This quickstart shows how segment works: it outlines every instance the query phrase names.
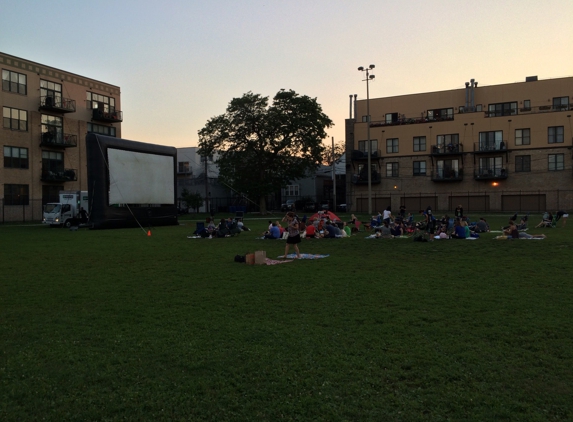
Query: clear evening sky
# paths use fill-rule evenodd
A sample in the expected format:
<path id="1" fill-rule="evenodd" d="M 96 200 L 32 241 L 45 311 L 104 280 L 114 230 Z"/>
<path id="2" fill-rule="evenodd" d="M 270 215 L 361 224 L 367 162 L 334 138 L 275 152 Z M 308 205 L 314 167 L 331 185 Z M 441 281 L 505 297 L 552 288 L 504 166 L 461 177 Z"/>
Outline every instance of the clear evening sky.
<path id="1" fill-rule="evenodd" d="M 249 91 L 271 97 L 282 88 L 315 97 L 336 125 L 327 132 L 337 142 L 344 140 L 344 120 L 349 114 L 349 94 L 358 94 L 359 99 L 366 98 L 366 86 L 357 67 L 375 64 L 375 81 L 370 86 L 370 98 L 461 88 L 473 77 L 483 86 L 520 81 L 534 75 L 544 79 L 573 76 L 573 0 L 419 0 L 388 1 L 384 0 L 187 0 L 100 0 L 96 1 L 74 0 L 2 0 L 0 6 L 0 51 L 122 87 L 121 109 L 124 113 L 122 136 L 127 139 L 178 147 L 197 146 L 197 133 L 209 118 L 223 113 L 230 100 Z"/>

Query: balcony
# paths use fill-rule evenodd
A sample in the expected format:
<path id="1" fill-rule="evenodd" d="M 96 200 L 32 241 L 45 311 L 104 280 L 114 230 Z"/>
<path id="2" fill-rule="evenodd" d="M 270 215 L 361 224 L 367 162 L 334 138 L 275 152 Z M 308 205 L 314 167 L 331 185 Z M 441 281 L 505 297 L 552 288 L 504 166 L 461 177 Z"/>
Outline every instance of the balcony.
<path id="1" fill-rule="evenodd" d="M 352 183 L 356 185 L 367 185 L 368 183 L 368 175 L 363 172 L 361 173 L 352 175 Z M 380 184 L 381 182 L 381 178 L 380 173 L 372 171 L 371 176 L 371 184 Z"/>
<path id="2" fill-rule="evenodd" d="M 432 173 L 432 182 L 458 182 L 463 180 L 463 173 L 461 170 L 445 169 L 438 169 Z"/>
<path id="3" fill-rule="evenodd" d="M 62 182 L 77 181 L 77 169 L 50 170 L 46 170 L 42 169 L 41 180 L 47 182 Z"/>
<path id="4" fill-rule="evenodd" d="M 368 158 L 368 152 L 364 151 L 357 150 L 353 150 L 351 154 L 351 160 L 354 161 L 358 161 L 367 160 Z M 381 158 L 381 154 L 379 150 L 375 150 L 371 152 L 371 159 L 376 159 Z"/>
<path id="5" fill-rule="evenodd" d="M 41 138 L 40 145 L 41 147 L 60 148 L 77 147 L 77 135 L 57 133 L 46 132 L 41 134 Z"/>
<path id="6" fill-rule="evenodd" d="M 486 167 L 475 170 L 474 175 L 474 179 L 479 181 L 502 180 L 507 179 L 507 171 L 503 168 L 489 168 Z"/>
<path id="7" fill-rule="evenodd" d="M 499 153 L 503 153 L 507 152 L 507 142 L 501 141 L 500 143 L 490 142 L 492 143 L 486 142 L 478 142 L 474 143 L 474 153 L 477 154 Z"/>
<path id="8" fill-rule="evenodd" d="M 530 107 L 515 109 L 510 109 L 499 111 L 485 111 L 484 114 L 486 118 L 491 117 L 499 117 L 510 116 L 520 114 L 538 114 L 552 112 L 557 112 L 573 110 L 573 104 L 563 104 L 561 105 L 547 105 L 535 107 Z"/>
<path id="9" fill-rule="evenodd" d="M 40 110 L 42 110 L 60 113 L 70 113 L 76 111 L 76 104 L 75 100 L 60 97 L 48 96 L 44 96 L 40 98 Z"/>
<path id="10" fill-rule="evenodd" d="M 454 155 L 458 155 L 463 153 L 463 144 L 450 144 L 446 145 L 442 144 L 438 144 L 431 147 L 431 155 L 435 156 Z"/>
<path id="11" fill-rule="evenodd" d="M 396 119 L 385 121 L 377 121 L 371 122 L 370 127 L 379 127 L 390 126 L 403 125 L 418 124 L 435 122 L 446 121 L 454 121 L 454 115 L 437 116 L 432 118 L 416 116 L 417 117 L 407 117 L 403 115 Z"/>
<path id="12" fill-rule="evenodd" d="M 121 111 L 106 111 L 99 109 L 93 109 L 92 120 L 97 121 L 109 123 L 118 123 L 123 121 L 123 115 Z"/>

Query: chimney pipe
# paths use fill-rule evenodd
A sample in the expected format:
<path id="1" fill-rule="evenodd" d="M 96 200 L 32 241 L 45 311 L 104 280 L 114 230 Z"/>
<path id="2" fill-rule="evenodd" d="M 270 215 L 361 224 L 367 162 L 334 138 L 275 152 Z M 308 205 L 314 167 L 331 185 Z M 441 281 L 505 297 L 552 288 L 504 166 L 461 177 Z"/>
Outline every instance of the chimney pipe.
<path id="1" fill-rule="evenodd" d="M 349 103 L 350 101 L 349 108 L 349 119 L 352 119 L 352 105 L 353 107 L 352 100 L 352 94 L 350 94 L 349 97 Z"/>
<path id="2" fill-rule="evenodd" d="M 355 120 L 357 116 L 356 113 L 357 111 L 356 110 L 357 94 L 354 94 L 354 118 Z"/>

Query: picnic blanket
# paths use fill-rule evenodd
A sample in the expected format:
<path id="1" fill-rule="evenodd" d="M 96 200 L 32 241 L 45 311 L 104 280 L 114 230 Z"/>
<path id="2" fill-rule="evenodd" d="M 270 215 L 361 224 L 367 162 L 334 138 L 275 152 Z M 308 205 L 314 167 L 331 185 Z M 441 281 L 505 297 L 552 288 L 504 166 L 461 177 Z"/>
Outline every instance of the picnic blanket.
<path id="1" fill-rule="evenodd" d="M 316 259 L 325 258 L 329 256 L 329 255 L 309 254 L 302 253 L 300 259 Z M 297 258 L 296 253 L 292 253 L 287 255 L 286 258 L 290 259 L 295 259 Z M 277 258 L 285 258 L 285 257 L 286 256 L 282 255 Z"/>
<path id="2" fill-rule="evenodd" d="M 275 260 L 268 258 L 266 258 L 266 265 L 274 265 L 286 263 L 291 262 L 293 262 L 293 260 Z"/>

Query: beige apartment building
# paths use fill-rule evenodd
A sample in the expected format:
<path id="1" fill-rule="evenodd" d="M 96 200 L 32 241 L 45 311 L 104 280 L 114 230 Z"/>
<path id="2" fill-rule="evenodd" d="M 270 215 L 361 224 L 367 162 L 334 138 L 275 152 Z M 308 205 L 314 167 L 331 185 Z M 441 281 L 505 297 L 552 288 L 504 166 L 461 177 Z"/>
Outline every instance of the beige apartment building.
<path id="1" fill-rule="evenodd" d="M 347 168 L 347 183 L 348 201 L 356 212 L 368 212 L 368 138 L 371 146 L 371 196 L 373 212 L 381 211 L 390 205 L 394 211 L 404 204 L 408 211 L 414 213 L 429 206 L 436 210 L 449 211 L 461 204 L 467 211 L 537 212 L 547 210 L 573 210 L 573 135 L 572 131 L 573 77 L 544 80 L 528 76 L 524 82 L 484 86 L 473 80 L 465 83 L 465 88 L 384 98 L 369 99 L 370 120 L 367 116 L 367 100 L 350 99 L 351 117 L 346 120 L 346 153 L 350 159 Z"/>
<path id="2" fill-rule="evenodd" d="M 116 86 L 0 52 L 0 65 L 2 76 L 2 88 L 0 92 L 0 103 L 3 115 L 3 124 L 0 136 L 4 161 L 0 173 L 0 186 L 1 194 L 0 221 L 40 221 L 42 217 L 42 205 L 48 202 L 58 201 L 60 190 L 88 190 L 85 141 L 86 133 L 92 132 L 121 138 L 121 123 L 123 119 L 120 104 L 120 88 Z"/>

